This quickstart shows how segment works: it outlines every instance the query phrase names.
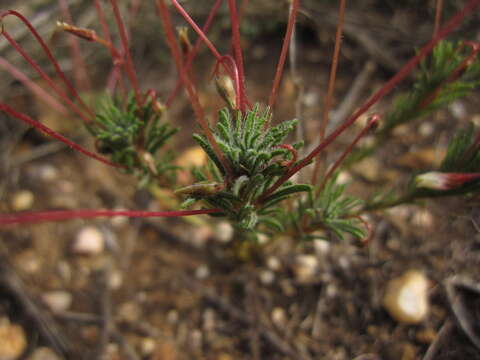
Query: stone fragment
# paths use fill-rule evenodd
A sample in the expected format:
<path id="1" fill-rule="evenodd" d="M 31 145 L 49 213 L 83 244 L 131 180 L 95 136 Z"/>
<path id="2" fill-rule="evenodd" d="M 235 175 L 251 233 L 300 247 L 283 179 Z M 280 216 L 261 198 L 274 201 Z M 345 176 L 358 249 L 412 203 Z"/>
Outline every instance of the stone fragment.
<path id="1" fill-rule="evenodd" d="M 415 270 L 409 270 L 399 277 L 393 279 L 388 282 L 383 300 L 383 304 L 385 308 L 394 319 L 402 323 L 411 324 L 417 324 L 423 321 L 426 317 L 429 309 L 428 296 L 428 280 L 422 272 Z"/>

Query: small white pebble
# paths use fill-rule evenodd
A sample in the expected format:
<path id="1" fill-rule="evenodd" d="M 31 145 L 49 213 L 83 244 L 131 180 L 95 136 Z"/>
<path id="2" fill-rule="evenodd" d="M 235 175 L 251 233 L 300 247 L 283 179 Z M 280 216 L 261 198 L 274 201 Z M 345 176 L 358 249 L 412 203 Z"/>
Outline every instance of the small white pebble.
<path id="1" fill-rule="evenodd" d="M 259 274 L 259 278 L 262 284 L 267 285 L 269 285 L 273 283 L 275 279 L 275 274 L 270 270 L 261 270 Z"/>
<path id="2" fill-rule="evenodd" d="M 199 266 L 198 266 L 195 271 L 195 276 L 196 278 L 201 280 L 205 279 L 210 275 L 210 271 L 207 265 L 203 264 Z"/>
<path id="3" fill-rule="evenodd" d="M 331 245 L 327 240 L 319 239 L 315 239 L 317 240 L 314 240 L 313 244 L 316 254 L 323 256 L 327 255 L 329 253 Z"/>
<path id="4" fill-rule="evenodd" d="M 259 245 L 264 245 L 268 242 L 270 238 L 269 239 L 268 235 L 262 233 L 258 233 L 257 236 L 257 240 Z"/>
<path id="5" fill-rule="evenodd" d="M 38 175 L 41 180 L 46 182 L 50 182 L 56 180 L 58 177 L 58 169 L 54 166 L 50 164 L 46 164 L 41 166 L 38 168 Z"/>
<path id="6" fill-rule="evenodd" d="M 52 291 L 42 294 L 42 301 L 50 308 L 52 312 L 56 313 L 63 312 L 69 309 L 71 306 L 73 299 L 71 294 L 65 291 Z"/>
<path id="7" fill-rule="evenodd" d="M 215 312 L 213 309 L 209 308 L 208 308 L 204 311 L 203 316 L 203 327 L 205 331 L 213 331 L 215 328 Z"/>
<path id="8" fill-rule="evenodd" d="M 278 257 L 273 256 L 269 256 L 266 261 L 266 264 L 269 269 L 273 271 L 279 271 L 281 268 L 281 263 Z"/>
<path id="9" fill-rule="evenodd" d="M 233 236 L 234 232 L 233 226 L 229 223 L 225 221 L 221 221 L 223 222 L 218 223 L 216 227 L 215 226 L 214 236 L 215 240 L 216 240 L 221 243 L 227 243 L 231 241 Z"/>
<path id="10" fill-rule="evenodd" d="M 303 254 L 305 255 L 298 255 L 295 260 L 293 267 L 293 272 L 295 273 L 296 277 L 299 282 L 304 283 L 311 281 L 317 276 L 318 267 L 319 265 L 317 257 L 314 255 L 309 255 Z"/>
<path id="11" fill-rule="evenodd" d="M 143 338 L 140 344 L 140 346 L 141 354 L 144 356 L 148 356 L 152 355 L 155 350 L 156 346 L 156 341 L 153 339 L 149 337 L 145 338 Z"/>
<path id="12" fill-rule="evenodd" d="M 450 104 L 448 108 L 449 108 L 450 111 L 455 118 L 460 119 L 464 118 L 466 115 L 466 110 L 465 106 L 463 102 L 457 100 Z"/>
<path id="13" fill-rule="evenodd" d="M 434 130 L 434 127 L 432 123 L 428 122 L 425 122 L 420 125 L 418 130 L 420 135 L 424 137 L 427 137 L 433 134 Z"/>
<path id="14" fill-rule="evenodd" d="M 72 246 L 72 250 L 75 254 L 82 255 L 95 255 L 99 254 L 103 251 L 105 246 L 104 237 L 102 233 L 98 228 L 92 226 L 88 226 L 81 229 L 77 234 Z"/>
<path id="15" fill-rule="evenodd" d="M 271 319 L 273 323 L 274 324 L 279 328 L 284 328 L 286 324 L 287 319 L 285 310 L 283 308 L 279 307 L 275 307 L 272 311 L 271 315 Z"/>
<path id="16" fill-rule="evenodd" d="M 123 282 L 123 276 L 121 272 L 119 271 L 112 271 L 109 280 L 109 287 L 113 290 L 117 290 L 122 286 Z"/>
<path id="17" fill-rule="evenodd" d="M 167 313 L 166 318 L 168 323 L 172 325 L 177 323 L 179 319 L 179 315 L 177 311 L 174 309 L 172 309 Z"/>
<path id="18" fill-rule="evenodd" d="M 393 279 L 388 282 L 383 300 L 383 304 L 386 309 L 393 318 L 400 322 L 410 324 L 417 324 L 421 322 L 425 319 L 429 309 L 428 296 L 428 280 L 422 272 L 415 270 L 409 270 L 401 276 Z"/>
<path id="19" fill-rule="evenodd" d="M 61 360 L 61 358 L 51 349 L 47 347 L 39 347 L 34 350 L 33 351 L 31 355 L 26 359 L 28 360 Z"/>
<path id="20" fill-rule="evenodd" d="M 27 190 L 21 190 L 15 193 L 14 192 L 11 202 L 12 209 L 15 211 L 22 211 L 29 210 L 33 206 L 34 200 L 34 195 L 31 191 Z"/>
<path id="21" fill-rule="evenodd" d="M 20 325 L 12 324 L 5 317 L 0 320 L 0 359 L 5 360 L 13 360 L 18 359 L 25 350 L 27 346 L 27 340 L 24 329 Z"/>

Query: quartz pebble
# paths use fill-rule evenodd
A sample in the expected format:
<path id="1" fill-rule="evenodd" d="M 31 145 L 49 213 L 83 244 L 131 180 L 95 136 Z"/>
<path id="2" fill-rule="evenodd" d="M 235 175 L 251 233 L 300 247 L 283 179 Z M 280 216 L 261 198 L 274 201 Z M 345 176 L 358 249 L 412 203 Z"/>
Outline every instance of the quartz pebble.
<path id="1" fill-rule="evenodd" d="M 261 270 L 259 274 L 259 278 L 262 284 L 266 285 L 270 285 L 274 282 L 275 278 L 275 274 L 270 270 Z"/>
<path id="2" fill-rule="evenodd" d="M 34 200 L 34 196 L 32 192 L 28 190 L 21 190 L 15 193 L 14 192 L 11 202 L 12 209 L 15 211 L 22 211 L 29 210 L 33 206 Z"/>
<path id="3" fill-rule="evenodd" d="M 77 234 L 73 244 L 72 249 L 75 254 L 82 255 L 97 255 L 103 252 L 105 245 L 104 237 L 101 231 L 95 227 L 87 226 L 80 230 Z"/>
<path id="4" fill-rule="evenodd" d="M 417 324 L 421 322 L 425 319 L 429 309 L 428 298 L 428 280 L 422 272 L 415 270 L 409 270 L 399 277 L 393 279 L 388 282 L 383 300 L 383 305 L 392 317 L 399 322 L 409 324 Z"/>
<path id="5" fill-rule="evenodd" d="M 274 324 L 279 328 L 284 328 L 286 324 L 287 319 L 286 314 L 284 309 L 280 307 L 275 307 L 272 311 L 271 315 L 271 319 L 273 323 Z"/>
<path id="6" fill-rule="evenodd" d="M 47 347 L 40 347 L 35 349 L 31 355 L 26 359 L 28 360 L 60 360 L 60 357 L 51 349 Z"/>
<path id="7" fill-rule="evenodd" d="M 42 299 L 45 304 L 55 313 L 65 311 L 69 309 L 72 303 L 72 295 L 65 291 L 50 291 L 42 295 Z"/>
<path id="8" fill-rule="evenodd" d="M 314 255 L 310 255 L 304 254 L 306 255 L 300 255 L 296 257 L 295 262 L 293 266 L 293 271 L 295 275 L 297 280 L 301 283 L 307 283 L 311 281 L 316 277 L 319 265 L 318 258 Z"/>
<path id="9" fill-rule="evenodd" d="M 221 243 L 227 243 L 231 241 L 234 233 L 234 230 L 231 224 L 227 222 L 223 221 L 219 223 L 218 223 L 214 231 L 214 239 Z"/>
<path id="10" fill-rule="evenodd" d="M 8 319 L 2 318 L 0 321 L 0 360 L 13 360 L 19 358 L 26 348 L 27 344 L 26 336 L 24 331 L 22 327 L 18 325 L 10 323 Z"/>

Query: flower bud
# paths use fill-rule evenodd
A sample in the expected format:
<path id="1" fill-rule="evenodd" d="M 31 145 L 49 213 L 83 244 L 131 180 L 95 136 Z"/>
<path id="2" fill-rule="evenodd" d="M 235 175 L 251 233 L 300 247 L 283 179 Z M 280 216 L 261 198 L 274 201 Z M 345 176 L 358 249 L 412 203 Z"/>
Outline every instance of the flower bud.
<path id="1" fill-rule="evenodd" d="M 236 102 L 236 93 L 234 87 L 233 80 L 228 76 L 224 75 L 222 76 L 217 76 L 215 79 L 217 90 L 219 94 L 225 101 L 230 109 L 237 109 Z"/>
<path id="2" fill-rule="evenodd" d="M 423 188 L 442 191 L 449 190 L 459 187 L 467 183 L 475 180 L 480 179 L 480 173 L 453 173 L 431 172 L 427 172 L 429 173 L 422 174 L 415 177 L 415 184 L 417 188 Z"/>
<path id="3" fill-rule="evenodd" d="M 57 28 L 70 33 L 84 39 L 88 41 L 96 41 L 97 37 L 95 31 L 90 29 L 85 28 L 81 28 L 64 22 L 57 21 Z"/>

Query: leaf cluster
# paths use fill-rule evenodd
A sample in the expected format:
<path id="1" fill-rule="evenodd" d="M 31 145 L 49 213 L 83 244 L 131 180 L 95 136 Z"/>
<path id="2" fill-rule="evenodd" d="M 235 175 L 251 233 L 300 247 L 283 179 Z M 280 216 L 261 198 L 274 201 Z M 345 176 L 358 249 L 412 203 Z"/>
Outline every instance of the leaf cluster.
<path id="1" fill-rule="evenodd" d="M 183 206 L 189 206 L 197 201 L 202 200 L 207 206 L 221 208 L 224 215 L 244 229 L 252 230 L 261 223 L 275 231 L 283 231 L 283 225 L 278 219 L 278 215 L 281 211 L 276 205 L 295 193 L 310 190 L 310 186 L 286 182 L 277 191 L 265 198 L 261 197 L 291 165 L 294 150 L 279 147 L 287 136 L 295 127 L 297 120 L 286 121 L 274 127 L 269 127 L 271 115 L 268 109 L 261 112 L 258 104 L 244 115 L 239 112 L 230 110 L 226 108 L 220 111 L 218 121 L 212 132 L 225 158 L 231 168 L 233 179 L 228 179 L 226 171 L 204 134 L 194 134 L 194 138 L 207 154 L 211 162 L 209 169 L 210 176 L 214 178 L 215 183 L 208 183 L 208 176 L 200 171 L 195 172 L 196 177 L 200 182 L 191 186 L 176 191 L 188 195 Z M 292 144 L 292 149 L 299 149 L 304 143 Z M 211 191 L 215 186 L 218 191 Z"/>
<path id="2" fill-rule="evenodd" d="M 136 103 L 134 95 L 130 95 L 125 105 L 121 105 L 118 100 L 107 96 L 101 101 L 93 124 L 88 126 L 88 130 L 95 136 L 98 151 L 109 155 L 114 162 L 124 166 L 127 172 L 136 174 L 141 179 L 140 183 L 144 185 L 159 177 L 174 179 L 176 167 L 170 162 L 173 158 L 172 154 L 168 153 L 159 156 L 159 151 L 165 144 L 178 130 L 167 123 L 161 122 L 161 113 L 156 110 L 152 101 L 148 100 L 140 108 Z"/>
<path id="3" fill-rule="evenodd" d="M 290 215 L 290 220 L 301 234 L 303 231 L 305 239 L 322 238 L 327 235 L 317 230 L 326 230 L 332 233 L 338 238 L 342 240 L 349 234 L 360 239 L 367 237 L 367 232 L 363 223 L 354 214 L 363 204 L 362 200 L 346 194 L 347 184 L 338 184 L 338 173 L 325 184 L 325 187 L 315 199 L 312 193 L 305 199 L 299 199 L 297 210 L 293 215 Z M 301 225 L 307 225 L 302 230 Z"/>

